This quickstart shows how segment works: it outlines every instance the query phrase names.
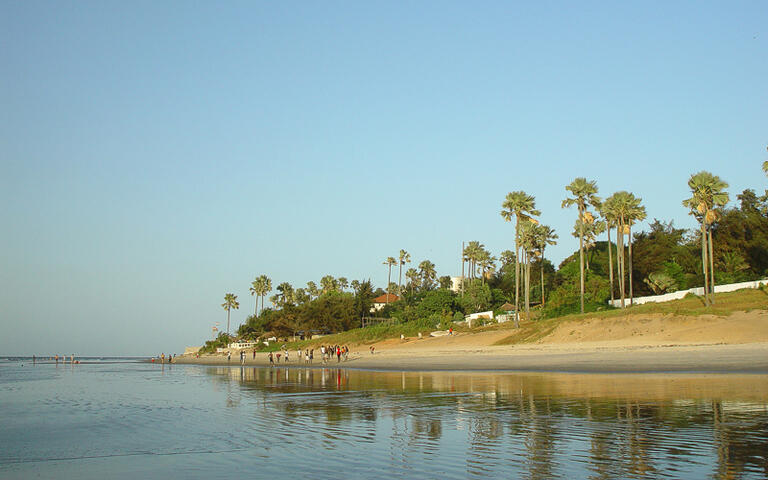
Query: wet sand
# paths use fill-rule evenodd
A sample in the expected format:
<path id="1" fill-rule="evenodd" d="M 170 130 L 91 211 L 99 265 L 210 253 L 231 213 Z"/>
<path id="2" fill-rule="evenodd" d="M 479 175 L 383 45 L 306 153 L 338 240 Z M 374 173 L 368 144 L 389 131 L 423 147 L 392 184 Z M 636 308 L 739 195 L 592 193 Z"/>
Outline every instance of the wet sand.
<path id="1" fill-rule="evenodd" d="M 484 347 L 472 349 L 455 348 L 451 349 L 426 348 L 414 345 L 410 348 L 406 345 L 378 348 L 373 356 L 366 348 L 357 351 L 353 348 L 348 360 L 337 362 L 335 358 L 326 365 L 334 367 L 394 371 L 519 371 L 605 373 L 670 373 L 674 372 L 707 373 L 768 373 L 768 342 L 731 345 L 622 346 L 598 345 L 557 345 Z M 234 354 L 228 363 L 226 355 L 184 356 L 177 357 L 176 363 L 239 366 L 239 355 Z M 288 364 L 281 360 L 279 366 L 320 368 L 324 366 L 317 356 L 313 364 L 297 363 L 294 351 Z M 249 352 L 245 366 L 269 366 L 267 353 L 257 353 L 255 360 Z"/>

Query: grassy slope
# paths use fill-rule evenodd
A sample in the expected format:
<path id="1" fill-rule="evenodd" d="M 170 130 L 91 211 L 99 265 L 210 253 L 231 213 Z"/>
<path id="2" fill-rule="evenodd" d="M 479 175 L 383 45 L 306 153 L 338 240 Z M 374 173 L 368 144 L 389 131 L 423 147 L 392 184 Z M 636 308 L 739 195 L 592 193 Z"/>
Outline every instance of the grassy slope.
<path id="1" fill-rule="evenodd" d="M 745 289 L 733 292 L 715 294 L 715 304 L 706 308 L 703 298 L 692 296 L 678 300 L 661 303 L 651 303 L 613 310 L 571 315 L 522 323 L 520 329 L 495 344 L 499 345 L 525 343 L 531 343 L 545 337 L 561 324 L 577 320 L 625 317 L 629 315 L 642 315 L 661 314 L 683 316 L 695 316 L 706 315 L 727 316 L 734 312 L 756 310 L 768 310 L 768 292 L 764 289 Z"/>

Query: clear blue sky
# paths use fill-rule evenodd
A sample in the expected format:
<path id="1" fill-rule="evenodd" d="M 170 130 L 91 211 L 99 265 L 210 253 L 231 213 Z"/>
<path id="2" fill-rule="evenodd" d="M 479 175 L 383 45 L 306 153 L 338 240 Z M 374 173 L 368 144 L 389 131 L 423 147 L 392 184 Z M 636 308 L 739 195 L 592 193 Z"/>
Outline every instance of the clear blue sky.
<path id="1" fill-rule="evenodd" d="M 496 254 L 512 246 L 512 226 L 499 217 L 500 205 L 507 191 L 524 190 L 536 196 L 542 222 L 557 229 L 561 242 L 548 253 L 557 264 L 578 246 L 570 234 L 576 212 L 559 208 L 567 184 L 577 175 L 597 180 L 602 195 L 628 189 L 643 198 L 650 217 L 693 226 L 681 205 L 689 174 L 706 168 L 730 182 L 732 198 L 745 187 L 763 191 L 767 182 L 760 169 L 768 137 L 768 2 L 262 2 L 48 1 L 0 1 L 0 354 L 151 354 L 180 350 L 208 338 L 213 322 L 227 321 L 221 305 L 225 292 L 238 294 L 242 306 L 231 317 L 235 327 L 254 309 L 247 286 L 258 273 L 299 286 L 328 274 L 386 284 L 384 258 L 406 248 L 417 262 L 427 258 L 436 263 L 439 275 L 458 274 L 460 241 L 479 240 Z"/>

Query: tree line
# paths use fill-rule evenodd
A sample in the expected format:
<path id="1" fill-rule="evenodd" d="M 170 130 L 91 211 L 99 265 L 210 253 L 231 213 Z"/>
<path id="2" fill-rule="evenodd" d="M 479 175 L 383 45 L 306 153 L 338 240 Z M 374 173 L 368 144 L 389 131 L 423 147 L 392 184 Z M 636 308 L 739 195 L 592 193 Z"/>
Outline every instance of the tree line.
<path id="1" fill-rule="evenodd" d="M 411 254 L 402 248 L 397 256 L 387 256 L 382 264 L 388 269 L 386 289 L 374 287 L 370 280 L 355 280 L 327 275 L 298 288 L 285 281 L 277 285 L 272 296 L 272 280 L 266 275 L 258 275 L 248 288 L 255 301 L 254 312 L 237 331 L 239 337 L 256 338 L 266 333 L 285 336 L 305 332 L 336 332 L 359 327 L 361 318 L 370 314 L 374 298 L 386 294 L 386 306 L 375 314 L 407 322 L 428 320 L 435 324 L 459 319 L 468 313 L 499 308 L 508 301 L 529 319 L 531 305 L 539 306 L 542 315 L 551 316 L 609 308 L 607 300 L 619 300 L 621 308 L 631 305 L 636 295 L 658 294 L 704 285 L 704 301 L 708 306 L 714 302 L 714 285 L 756 279 L 768 274 L 768 189 L 761 197 L 749 188 L 737 196 L 739 205 L 727 208 L 730 198 L 727 182 L 710 172 L 703 171 L 690 175 L 687 184 L 689 195 L 680 202 L 698 222 L 698 228 L 690 231 L 676 228 L 673 223 L 654 219 L 648 231 L 633 231 L 633 227 L 648 217 L 641 197 L 627 191 L 615 192 L 602 199 L 596 181 L 578 177 L 567 186 L 562 208 L 575 208 L 576 216 L 571 236 L 578 239 L 578 249 L 556 267 L 544 257 L 546 248 L 557 243 L 559 236 L 551 227 L 541 224 L 534 196 L 522 191 L 509 192 L 502 202 L 501 218 L 513 224 L 514 250 L 503 250 L 497 258 L 478 240 L 469 241 L 462 250 L 462 278 L 458 292 L 451 291 L 451 277 L 438 277 L 435 264 L 425 259 L 415 268 L 405 268 L 411 261 Z M 231 310 L 240 308 L 236 295 L 227 292 L 222 306 L 227 313 L 227 336 Z M 763 170 L 768 176 L 768 162 L 763 162 Z M 391 280 L 396 266 L 397 284 Z"/>

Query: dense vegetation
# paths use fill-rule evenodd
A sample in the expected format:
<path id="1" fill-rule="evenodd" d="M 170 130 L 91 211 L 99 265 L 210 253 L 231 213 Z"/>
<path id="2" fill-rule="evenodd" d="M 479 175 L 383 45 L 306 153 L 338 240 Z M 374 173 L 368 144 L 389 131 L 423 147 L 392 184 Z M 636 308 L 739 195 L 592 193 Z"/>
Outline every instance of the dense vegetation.
<path id="1" fill-rule="evenodd" d="M 363 316 L 392 319 L 387 325 L 372 327 L 371 334 L 387 333 L 396 324 L 399 331 L 446 327 L 470 313 L 491 310 L 501 313 L 500 307 L 508 302 L 525 316 L 533 305 L 539 318 L 551 318 L 576 313 L 611 309 L 607 301 L 617 299 L 629 305 L 634 296 L 660 294 L 706 284 L 705 307 L 714 303 L 713 285 L 758 279 L 768 276 L 768 190 L 762 197 L 748 189 L 737 195 L 738 204 L 728 208 L 727 183 L 707 172 L 698 172 L 688 180 L 691 197 L 682 201 L 699 223 L 699 228 L 688 230 L 675 227 L 673 223 L 654 218 L 648 231 L 632 231 L 632 226 L 646 218 L 642 199 L 629 192 L 616 192 L 603 200 L 598 195 L 597 183 L 580 177 L 566 187 L 569 196 L 563 202 L 563 208 L 576 207 L 577 215 L 573 231 L 559 236 L 578 238 L 580 248 L 556 267 L 544 256 L 546 246 L 555 244 L 559 237 L 551 228 L 539 223 L 534 197 L 521 191 L 508 193 L 502 204 L 501 217 L 515 225 L 515 250 L 504 250 L 496 257 L 478 241 L 469 242 L 464 248 L 465 275 L 458 292 L 450 291 L 451 277 L 438 277 L 434 263 L 423 259 L 416 268 L 405 268 L 412 258 L 405 249 L 383 261 L 389 275 L 386 289 L 375 288 L 371 282 L 327 275 L 317 284 L 311 281 L 298 289 L 286 282 L 278 284 L 266 308 L 263 299 L 272 292 L 272 281 L 265 275 L 257 276 L 249 290 L 257 299 L 255 311 L 236 332 L 237 338 L 293 337 L 343 332 L 360 327 Z M 398 296 L 378 311 L 372 314 L 373 299 L 386 293 Z M 227 344 L 230 328 L 206 344 L 206 352 Z M 223 307 L 227 311 L 228 324 L 230 311 L 239 307 L 236 296 L 227 293 Z"/>

